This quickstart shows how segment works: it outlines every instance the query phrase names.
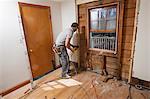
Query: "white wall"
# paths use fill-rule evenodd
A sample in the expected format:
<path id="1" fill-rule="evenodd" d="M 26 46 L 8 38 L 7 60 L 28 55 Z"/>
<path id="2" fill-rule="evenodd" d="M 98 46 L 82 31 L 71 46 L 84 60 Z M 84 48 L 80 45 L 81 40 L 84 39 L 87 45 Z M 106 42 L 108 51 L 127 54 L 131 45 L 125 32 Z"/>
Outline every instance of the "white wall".
<path id="1" fill-rule="evenodd" d="M 17 1 L 27 3 L 40 5 L 46 6 L 49 6 L 50 4 L 50 0 L 19 0 Z"/>
<path id="2" fill-rule="evenodd" d="M 87 3 L 90 2 L 95 1 L 99 1 L 97 0 L 76 0 L 77 4 Z"/>
<path id="3" fill-rule="evenodd" d="M 0 57 L 1 55 L 0 60 L 0 94 L 2 91 L 2 42 L 1 41 L 2 37 L 2 33 L 0 32 Z M 1 30 L 1 24 L 0 26 L 0 30 Z M 0 11 L 1 13 L 1 9 Z M 0 99 L 1 99 L 1 98 L 0 97 Z"/>
<path id="4" fill-rule="evenodd" d="M 62 31 L 62 17 L 61 12 L 62 14 L 61 9 L 61 3 L 59 2 L 50 2 L 51 10 L 52 17 L 51 15 L 52 19 L 52 23 L 53 31 L 54 40 L 56 40 L 57 35 Z"/>
<path id="5" fill-rule="evenodd" d="M 56 38 L 58 35 L 62 30 L 62 17 L 61 13 L 62 15 L 61 8 L 61 2 L 57 2 L 51 1 L 50 3 L 51 11 L 52 17 L 51 15 L 52 19 L 52 23 L 53 31 L 53 36 L 54 38 L 53 39 L 55 43 Z M 59 65 L 59 62 L 58 55 L 55 55 L 56 66 L 57 65 Z"/>
<path id="6" fill-rule="evenodd" d="M 1 24 L 0 32 L 2 37 L 0 40 L 1 43 L 2 41 L 1 48 L 2 52 L 0 56 L 2 57 L 1 61 L 2 75 L 2 89 L 5 90 L 10 88 L 22 82 L 30 79 L 30 75 L 28 67 L 29 67 L 28 56 L 27 58 L 26 52 L 26 48 L 24 45 L 24 43 L 20 28 L 19 26 L 18 15 L 17 1 L 15 0 L 7 0 L 3 1 L 0 1 L 0 20 Z"/>
<path id="7" fill-rule="evenodd" d="M 3 44 L 0 44 L 0 56 L 4 56 L 0 58 L 0 74 L 3 73 L 2 74 L 3 78 L 1 78 L 1 74 L 0 77 L 0 88 L 2 87 L 3 90 L 6 90 L 13 87 L 22 82 L 31 78 L 31 73 L 30 73 L 28 57 L 27 53 L 26 48 L 22 27 L 20 27 L 19 20 L 21 23 L 18 6 L 18 0 L 1 0 L 0 3 L 0 23 L 1 21 L 0 28 L 0 42 Z M 62 30 L 61 17 L 61 10 L 60 3 L 56 3 L 49 0 L 19 0 L 19 2 L 22 2 L 34 4 L 49 6 L 51 6 L 53 32 L 54 32 L 54 41 L 58 33 Z"/>
<path id="8" fill-rule="evenodd" d="M 76 20 L 75 6 L 75 0 L 66 0 L 62 2 L 61 1 L 61 5 L 62 19 L 62 30 L 63 30 L 71 26 L 72 22 L 75 22 Z"/>
<path id="9" fill-rule="evenodd" d="M 136 77 L 143 80 L 150 81 L 150 43 L 149 45 L 150 39 L 150 27 L 149 29 L 150 23 L 150 19 L 149 21 L 150 15 L 149 11 L 150 7 L 150 1 L 145 0 L 141 0 L 140 9 L 138 20 L 138 21 L 137 38 L 135 46 L 135 55 L 133 69 L 133 77 Z"/>
<path id="10" fill-rule="evenodd" d="M 0 56 L 4 56 L 2 57 L 0 57 L 0 88 L 4 90 L 6 90 L 15 86 L 18 84 L 23 82 L 23 81 L 31 79 L 30 67 L 29 64 L 24 37 L 24 35 L 21 24 L 21 19 L 19 13 L 18 4 L 18 0 L 1 0 L 0 3 L 0 22 L 4 24 L 0 24 L 0 50 Z M 59 33 L 63 30 L 62 29 L 67 27 L 71 25 L 71 23 L 75 21 L 75 5 L 74 0 L 66 0 L 62 2 L 55 2 L 55 0 L 19 0 L 19 2 L 29 3 L 34 4 L 48 6 L 52 7 L 51 8 L 51 13 L 52 21 L 53 35 L 54 41 Z M 57 65 L 58 63 L 58 57 L 56 57 L 57 61 Z M 2 78 L 1 79 L 1 74 L 4 77 Z M 19 23 L 20 21 L 20 25 Z"/>

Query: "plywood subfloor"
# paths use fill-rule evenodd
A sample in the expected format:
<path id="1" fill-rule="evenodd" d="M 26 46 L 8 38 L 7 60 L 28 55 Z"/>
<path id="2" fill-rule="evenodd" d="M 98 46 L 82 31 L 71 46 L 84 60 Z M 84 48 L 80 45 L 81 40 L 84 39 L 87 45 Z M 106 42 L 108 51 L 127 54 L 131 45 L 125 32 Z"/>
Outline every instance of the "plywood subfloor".
<path id="1" fill-rule="evenodd" d="M 34 91 L 32 92 L 31 92 L 23 97 L 20 98 L 23 99 L 127 99 L 127 97 L 129 94 L 129 85 L 122 81 L 110 80 L 106 83 L 105 83 L 100 80 L 101 76 L 97 74 L 88 71 L 84 72 L 83 72 L 75 76 L 70 79 L 59 79 L 59 76 L 61 69 L 59 69 L 52 73 L 51 73 L 43 78 L 42 77 L 41 81 L 38 81 L 38 85 Z M 145 90 L 144 91 L 135 89 L 133 86 L 131 89 L 131 93 L 132 99 L 150 99 L 150 92 L 149 92 Z M 130 99 L 129 97 L 128 99 Z"/>

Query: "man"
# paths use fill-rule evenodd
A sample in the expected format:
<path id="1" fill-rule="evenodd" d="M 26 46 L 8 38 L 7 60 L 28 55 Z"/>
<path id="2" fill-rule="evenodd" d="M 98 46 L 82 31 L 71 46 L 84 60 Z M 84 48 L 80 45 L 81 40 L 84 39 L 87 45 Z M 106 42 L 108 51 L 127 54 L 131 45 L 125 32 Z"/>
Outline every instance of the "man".
<path id="1" fill-rule="evenodd" d="M 62 72 L 61 77 L 64 78 L 70 78 L 69 74 L 68 76 L 69 64 L 69 57 L 67 51 L 66 47 L 67 48 L 73 52 L 77 49 L 72 45 L 70 43 L 71 37 L 72 39 L 73 34 L 78 28 L 78 24 L 76 23 L 72 23 L 71 27 L 66 29 L 66 30 L 59 34 L 57 38 L 55 44 L 57 45 L 55 45 L 59 56 L 59 60 L 62 67 Z"/>

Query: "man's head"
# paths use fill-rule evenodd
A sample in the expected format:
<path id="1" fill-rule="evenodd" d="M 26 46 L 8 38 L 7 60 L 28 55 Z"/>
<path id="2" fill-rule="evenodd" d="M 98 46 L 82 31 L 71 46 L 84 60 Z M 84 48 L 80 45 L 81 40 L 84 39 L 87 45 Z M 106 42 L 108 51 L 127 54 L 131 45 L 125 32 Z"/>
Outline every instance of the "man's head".
<path id="1" fill-rule="evenodd" d="M 71 26 L 74 32 L 77 30 L 79 25 L 77 24 L 79 23 L 74 22 L 74 24 L 73 22 Z"/>

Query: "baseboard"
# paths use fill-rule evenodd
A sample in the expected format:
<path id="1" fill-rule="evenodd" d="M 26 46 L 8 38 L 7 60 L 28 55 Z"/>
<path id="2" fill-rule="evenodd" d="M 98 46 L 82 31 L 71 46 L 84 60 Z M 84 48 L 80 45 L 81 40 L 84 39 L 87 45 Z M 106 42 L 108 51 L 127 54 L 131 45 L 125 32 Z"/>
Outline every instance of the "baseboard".
<path id="1" fill-rule="evenodd" d="M 138 85 L 139 84 L 147 87 L 150 88 L 150 81 L 147 81 L 143 80 L 133 77 L 131 79 L 131 84 L 136 85 Z"/>
<path id="2" fill-rule="evenodd" d="M 30 80 L 27 80 L 23 82 L 7 90 L 2 92 L 3 93 L 0 93 L 1 96 L 4 96 L 22 87 L 30 83 Z"/>
<path id="3" fill-rule="evenodd" d="M 22 87 L 30 83 L 30 80 L 27 80 L 23 82 L 7 90 L 1 92 L 0 95 L 0 96 L 4 96 Z M 57 67 L 56 65 L 56 67 L 53 71 L 61 67 L 59 64 Z"/>
<path id="4" fill-rule="evenodd" d="M 61 65 L 58 65 L 54 68 L 57 68 L 55 70 L 61 67 Z"/>

